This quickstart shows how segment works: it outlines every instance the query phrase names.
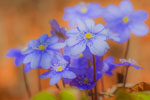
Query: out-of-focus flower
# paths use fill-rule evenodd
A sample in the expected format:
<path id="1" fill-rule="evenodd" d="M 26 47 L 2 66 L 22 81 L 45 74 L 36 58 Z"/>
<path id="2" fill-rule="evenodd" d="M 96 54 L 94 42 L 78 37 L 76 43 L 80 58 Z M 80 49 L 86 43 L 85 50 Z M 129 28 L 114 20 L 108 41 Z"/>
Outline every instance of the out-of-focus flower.
<path id="1" fill-rule="evenodd" d="M 72 26 L 77 25 L 77 21 L 78 19 L 83 20 L 94 18 L 100 17 L 102 15 L 103 11 L 103 9 L 101 8 L 99 3 L 91 3 L 87 4 L 83 3 L 79 3 L 81 4 L 78 4 L 73 7 L 69 7 L 65 8 L 65 14 L 63 18 L 65 19 L 63 20 L 68 20 L 69 22 L 69 26 Z"/>
<path id="2" fill-rule="evenodd" d="M 68 39 L 66 41 L 67 44 L 70 48 L 70 53 L 73 55 L 79 55 L 81 54 L 88 48 L 91 53 L 98 56 L 103 56 L 109 47 L 106 41 L 104 40 L 106 40 L 106 36 L 104 35 L 105 33 L 105 29 L 103 25 L 99 24 L 95 25 L 95 22 L 92 20 L 88 20 L 90 19 L 86 20 L 85 21 L 85 22 L 80 21 L 82 20 L 78 20 L 78 27 L 74 29 L 68 30 L 67 33 Z"/>
<path id="3" fill-rule="evenodd" d="M 7 52 L 6 56 L 11 58 L 15 58 L 15 61 L 14 62 L 16 66 L 21 66 L 19 65 L 23 64 L 24 57 L 26 57 L 22 54 L 21 50 L 17 49 L 10 49 L 8 53 Z"/>
<path id="4" fill-rule="evenodd" d="M 129 58 L 128 60 L 124 59 L 120 59 L 120 62 L 123 63 L 118 65 L 123 66 L 131 66 L 138 70 L 139 69 L 144 69 L 142 67 L 136 66 L 138 65 L 136 61 L 133 59 Z"/>
<path id="5" fill-rule="evenodd" d="M 97 74 L 107 73 L 105 74 L 109 75 L 113 75 L 113 72 L 112 71 L 118 67 L 116 66 L 120 66 L 118 64 L 114 63 L 114 57 L 111 56 L 107 58 L 103 61 L 102 62 L 100 58 L 99 61 L 98 60 L 96 64 L 97 68 Z M 97 59 L 98 59 L 98 58 L 97 57 Z"/>
<path id="6" fill-rule="evenodd" d="M 71 86 L 75 86 L 79 88 L 81 90 L 90 89 L 94 88 L 96 84 L 93 79 L 93 75 L 90 73 L 85 73 L 87 74 L 82 74 L 77 76 L 76 78 L 72 80 L 70 84 Z"/>
<path id="7" fill-rule="evenodd" d="M 26 55 L 24 55 L 20 49 L 10 49 L 8 53 L 7 52 L 6 56 L 11 58 L 15 58 L 15 62 L 14 60 L 16 66 L 19 66 L 23 64 L 23 61 Z M 30 71 L 31 69 L 30 63 L 29 63 L 25 65 L 24 66 L 24 71 L 25 73 Z"/>
<path id="8" fill-rule="evenodd" d="M 31 67 L 32 69 L 37 68 L 40 66 L 42 68 L 47 69 L 49 68 L 51 64 L 51 60 L 58 54 L 58 51 L 59 49 L 64 47 L 65 45 L 65 43 L 58 43 L 58 38 L 54 36 L 50 37 L 47 36 L 49 35 L 45 34 L 41 36 L 40 35 L 39 39 L 35 40 L 31 40 L 28 45 L 28 48 L 23 52 L 26 56 L 23 61 L 24 64 L 26 64 L 30 63 L 31 65 Z"/>
<path id="9" fill-rule="evenodd" d="M 141 10 L 134 11 L 133 7 L 130 1 L 128 0 L 123 0 L 120 4 L 120 6 L 118 7 L 114 5 L 110 5 L 106 7 L 105 14 L 104 13 L 103 17 L 107 24 L 107 28 L 108 28 L 113 32 L 119 35 L 120 39 L 120 43 L 124 43 L 125 42 L 129 39 L 130 35 L 130 31 L 131 32 L 137 36 L 143 36 L 147 34 L 149 30 L 147 26 L 144 23 L 144 21 L 148 18 L 148 14 L 145 11 Z"/>
<path id="10" fill-rule="evenodd" d="M 42 78 L 51 78 L 50 83 L 48 84 L 52 85 L 56 84 L 61 78 L 72 79 L 74 79 L 76 76 L 73 72 L 69 70 L 70 61 L 71 60 L 67 58 L 69 57 L 64 57 L 64 60 L 63 58 L 59 59 L 57 59 L 52 63 L 50 71 L 46 72 L 39 77 Z"/>
<path id="11" fill-rule="evenodd" d="M 66 32 L 65 27 L 60 27 L 58 23 L 55 19 L 48 21 L 50 22 L 51 30 L 52 35 L 55 35 L 63 39 L 64 40 L 66 38 L 65 35 Z"/>

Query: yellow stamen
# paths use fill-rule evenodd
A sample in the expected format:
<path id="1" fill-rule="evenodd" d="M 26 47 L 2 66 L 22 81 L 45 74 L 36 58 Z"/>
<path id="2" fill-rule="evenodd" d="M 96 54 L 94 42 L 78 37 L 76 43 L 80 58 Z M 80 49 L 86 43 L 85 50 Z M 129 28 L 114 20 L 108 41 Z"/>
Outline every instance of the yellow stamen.
<path id="1" fill-rule="evenodd" d="M 85 34 L 85 36 L 88 40 L 89 39 L 92 37 L 92 34 L 88 32 L 88 33 Z"/>
<path id="2" fill-rule="evenodd" d="M 63 67 L 62 66 L 58 66 L 57 69 L 58 71 L 62 71 L 63 69 Z"/>
<path id="3" fill-rule="evenodd" d="M 128 23 L 129 22 L 129 18 L 128 17 L 124 17 L 123 20 L 124 23 Z"/>
<path id="4" fill-rule="evenodd" d="M 89 80 L 87 79 L 89 78 L 85 78 L 84 80 L 84 84 L 85 82 L 87 84 Z"/>
<path id="5" fill-rule="evenodd" d="M 87 9 L 88 8 L 85 7 L 81 8 L 81 12 L 84 13 L 88 12 L 87 11 Z"/>
<path id="6" fill-rule="evenodd" d="M 81 52 L 80 57 L 81 58 L 84 56 Z"/>
<path id="7" fill-rule="evenodd" d="M 39 49 L 43 51 L 44 49 L 45 51 L 45 46 L 43 45 L 41 45 L 40 44 Z"/>

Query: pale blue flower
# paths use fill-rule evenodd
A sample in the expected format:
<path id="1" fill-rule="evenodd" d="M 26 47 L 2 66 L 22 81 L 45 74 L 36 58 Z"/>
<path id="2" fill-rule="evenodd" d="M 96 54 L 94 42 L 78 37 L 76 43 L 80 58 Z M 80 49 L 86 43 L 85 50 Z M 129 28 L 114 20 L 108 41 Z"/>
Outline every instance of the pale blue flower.
<path id="1" fill-rule="evenodd" d="M 103 11 L 103 9 L 101 8 L 99 3 L 91 3 L 87 4 L 83 3 L 79 3 L 81 4 L 78 4 L 73 7 L 69 7 L 65 8 L 65 14 L 63 18 L 65 19 L 63 20 L 68 20 L 69 22 L 69 26 L 72 26 L 77 25 L 77 21 L 78 19 L 83 20 L 94 18 L 100 17 L 102 15 Z"/>
<path id="2" fill-rule="evenodd" d="M 23 63 L 26 64 L 30 63 L 31 64 L 31 68 L 34 69 L 40 67 L 46 69 L 48 69 L 49 68 L 51 64 L 51 60 L 56 57 L 56 56 L 59 52 L 57 51 L 65 46 L 65 43 L 58 43 L 58 38 L 54 36 L 50 37 L 49 38 L 47 34 L 45 34 L 41 36 L 40 35 L 39 39 L 35 40 L 31 40 L 28 45 L 28 48 L 23 52 L 26 56 L 27 55 L 24 59 Z"/>
<path id="3" fill-rule="evenodd" d="M 128 0 L 123 0 L 120 4 L 120 6 L 118 7 L 114 5 L 110 5 L 106 7 L 105 12 L 103 15 L 103 17 L 107 24 L 107 28 L 108 28 L 113 32 L 118 35 L 120 39 L 120 43 L 123 43 L 127 41 L 130 37 L 130 32 L 131 32 L 137 36 L 145 36 L 149 31 L 149 30 L 146 24 L 144 24 L 144 22 L 148 17 L 148 16 L 147 12 L 146 12 L 142 10 L 138 10 L 134 11 L 133 7 L 130 1 Z"/>
<path id="4" fill-rule="evenodd" d="M 82 53 L 88 48 L 91 53 L 98 56 L 103 56 L 106 52 L 108 48 L 109 50 L 109 47 L 106 41 L 105 40 L 107 39 L 105 35 L 106 31 L 103 25 L 99 24 L 95 25 L 95 22 L 92 20 L 88 20 L 90 19 L 83 21 L 83 22 L 80 20 L 78 20 L 78 23 L 77 28 L 69 30 L 68 30 L 66 34 L 67 34 L 68 38 L 66 41 L 67 45 L 68 46 L 70 47 L 70 51 L 71 55 L 80 55 Z"/>

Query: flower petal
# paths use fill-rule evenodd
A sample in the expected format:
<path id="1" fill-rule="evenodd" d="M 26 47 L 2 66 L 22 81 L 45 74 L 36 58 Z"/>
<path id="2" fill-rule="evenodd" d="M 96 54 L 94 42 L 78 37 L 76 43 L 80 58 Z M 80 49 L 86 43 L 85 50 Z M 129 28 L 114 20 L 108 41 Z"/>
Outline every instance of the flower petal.
<path id="1" fill-rule="evenodd" d="M 130 28 L 131 28 L 131 30 L 133 33 L 134 34 L 138 36 L 145 36 L 147 33 L 148 35 L 149 29 L 147 26 L 147 25 L 140 23 L 135 23 L 137 24 L 132 24 Z"/>
<path id="2" fill-rule="evenodd" d="M 67 30 L 66 35 L 69 36 L 73 36 L 78 34 L 79 32 L 76 27 L 75 29 Z"/>
<path id="3" fill-rule="evenodd" d="M 21 54 L 21 51 L 18 49 L 10 49 L 6 55 L 8 57 L 15 57 Z"/>
<path id="4" fill-rule="evenodd" d="M 74 55 L 78 55 L 82 53 L 86 48 L 86 41 L 82 40 L 84 41 L 82 41 L 71 47 L 71 54 Z"/>
<path id="5" fill-rule="evenodd" d="M 80 31 L 82 32 L 86 30 L 86 27 L 83 21 L 79 20 L 77 20 L 77 25 Z"/>
<path id="6" fill-rule="evenodd" d="M 57 43 L 50 46 L 52 49 L 60 49 L 66 46 L 66 43 Z"/>
<path id="7" fill-rule="evenodd" d="M 53 37 L 48 38 L 46 42 L 48 44 L 54 44 L 55 43 L 60 39 L 56 36 L 51 36 Z"/>
<path id="8" fill-rule="evenodd" d="M 64 78 L 73 79 L 77 76 L 72 72 L 70 71 L 64 71 L 62 74 L 63 79 Z"/>
<path id="9" fill-rule="evenodd" d="M 93 33 L 97 33 L 102 31 L 104 28 L 105 27 L 101 24 L 98 24 L 94 27 L 93 32 Z"/>
<path id="10" fill-rule="evenodd" d="M 41 55 L 41 59 L 40 66 L 45 69 L 51 68 L 50 67 L 52 58 L 51 55 L 48 54 L 48 53 L 44 53 Z"/>
<path id="11" fill-rule="evenodd" d="M 61 74 L 57 74 L 53 76 L 52 76 L 49 84 L 52 85 L 56 84 L 61 78 Z"/>
<path id="12" fill-rule="evenodd" d="M 41 55 L 40 53 L 34 53 L 32 56 L 31 64 L 31 68 L 35 69 L 35 68 L 39 67 L 39 66 Z"/>
<path id="13" fill-rule="evenodd" d="M 31 69 L 30 63 L 28 64 L 26 64 L 24 68 L 24 73 L 26 73 L 30 71 Z"/>
<path id="14" fill-rule="evenodd" d="M 108 48 L 109 50 L 109 47 L 107 43 L 105 41 L 97 39 L 93 39 L 91 43 L 90 41 L 88 44 L 88 46 L 92 54 L 99 56 L 103 56 L 107 50 Z"/>
<path id="15" fill-rule="evenodd" d="M 130 1 L 128 0 L 124 0 L 120 3 L 120 7 L 121 11 L 125 14 L 128 14 L 132 12 L 133 11 L 133 7 Z"/>
<path id="16" fill-rule="evenodd" d="M 32 59 L 33 54 L 30 54 L 26 56 L 25 57 L 23 61 L 24 64 L 30 63 Z"/>
<path id="17" fill-rule="evenodd" d="M 103 17 L 105 21 L 111 21 L 121 16 L 122 16 L 122 14 L 120 10 L 117 6 L 113 5 L 110 5 L 106 7 L 105 12 L 107 13 L 104 13 Z"/>
<path id="18" fill-rule="evenodd" d="M 95 22 L 91 19 L 87 19 L 86 21 L 85 19 L 85 24 L 88 30 L 92 31 L 93 33 L 93 29 L 95 25 Z"/>
<path id="19" fill-rule="evenodd" d="M 40 74 L 40 78 L 50 78 L 54 76 L 55 74 L 56 76 L 56 72 L 54 71 L 49 71 L 47 72 L 46 72 L 41 75 Z"/>
<path id="20" fill-rule="evenodd" d="M 46 39 L 47 41 L 48 35 L 49 34 L 44 34 L 40 36 L 38 40 L 42 43 L 43 41 L 44 43 Z"/>
<path id="21" fill-rule="evenodd" d="M 135 22 L 141 22 L 145 21 L 148 17 L 148 13 L 146 11 L 140 10 L 136 10 L 138 11 L 134 11 L 131 16 L 131 20 L 133 20 Z"/>
<path id="22" fill-rule="evenodd" d="M 69 46 L 72 46 L 80 42 L 82 40 L 76 36 L 72 37 L 71 37 L 66 40 L 66 44 Z"/>
<path id="23" fill-rule="evenodd" d="M 130 32 L 126 30 L 126 31 L 123 32 L 119 34 L 120 41 L 118 42 L 121 43 L 125 43 L 130 37 Z"/>

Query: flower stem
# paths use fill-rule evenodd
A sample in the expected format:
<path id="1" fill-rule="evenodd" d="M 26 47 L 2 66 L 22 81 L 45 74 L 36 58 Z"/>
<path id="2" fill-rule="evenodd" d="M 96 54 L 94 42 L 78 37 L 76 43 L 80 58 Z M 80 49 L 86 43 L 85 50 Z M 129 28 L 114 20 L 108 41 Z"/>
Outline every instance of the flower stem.
<path id="1" fill-rule="evenodd" d="M 101 84 L 102 92 L 104 92 L 105 91 L 104 86 L 104 80 L 102 76 L 101 78 Z M 104 99 L 104 95 L 102 95 L 103 100 Z"/>
<path id="2" fill-rule="evenodd" d="M 41 87 L 40 74 L 40 69 L 38 69 L 38 78 L 39 76 L 38 81 L 38 85 L 39 93 L 41 91 Z"/>
<path id="3" fill-rule="evenodd" d="M 123 84 L 123 88 L 125 88 L 127 78 L 128 74 L 128 71 L 130 66 L 126 66 L 126 71 L 124 77 Z"/>
<path id="4" fill-rule="evenodd" d="M 29 100 L 31 97 L 31 92 L 28 85 L 27 80 L 27 78 L 24 72 L 24 64 L 23 66 L 23 75 L 25 86 L 28 96 Z"/>
<path id="5" fill-rule="evenodd" d="M 60 90 L 60 88 L 58 84 L 56 83 L 55 85 L 58 90 Z"/>
<path id="6" fill-rule="evenodd" d="M 96 62 L 95 57 L 96 56 L 92 55 L 93 59 L 93 63 L 94 71 L 93 70 L 94 74 L 93 72 L 94 76 L 93 74 L 94 77 L 93 77 L 96 84 L 96 86 L 94 88 L 95 96 L 95 100 L 98 100 L 97 92 L 97 88 L 96 75 Z"/>
<path id="7" fill-rule="evenodd" d="M 125 51 L 124 57 L 126 60 L 128 55 L 130 43 L 130 38 L 127 42 L 126 50 Z"/>
<path id="8" fill-rule="evenodd" d="M 63 87 L 65 88 L 66 87 L 64 81 L 62 77 L 62 79 Z"/>
<path id="9" fill-rule="evenodd" d="M 92 89 L 90 90 L 91 98 L 93 100 L 94 100 L 93 93 Z"/>

